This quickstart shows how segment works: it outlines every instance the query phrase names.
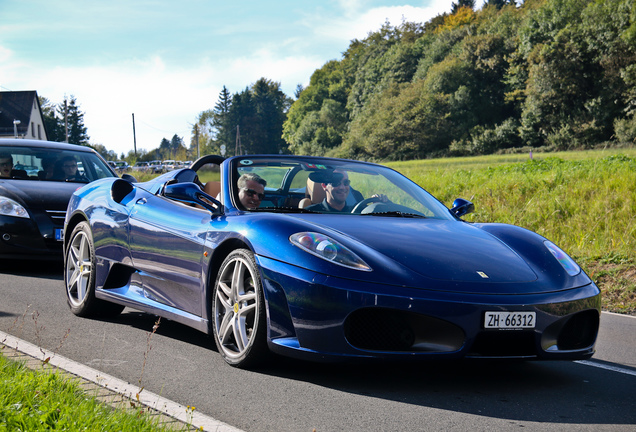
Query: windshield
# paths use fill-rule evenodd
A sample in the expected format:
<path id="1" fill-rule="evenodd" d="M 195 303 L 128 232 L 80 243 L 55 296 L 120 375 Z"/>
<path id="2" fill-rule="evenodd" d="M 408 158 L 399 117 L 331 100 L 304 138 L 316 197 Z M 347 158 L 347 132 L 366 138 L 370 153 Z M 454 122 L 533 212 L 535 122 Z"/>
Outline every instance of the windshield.
<path id="1" fill-rule="evenodd" d="M 86 183 L 102 178 L 114 176 L 104 161 L 95 154 L 91 152 L 76 151 L 44 148 L 40 147 L 2 146 L 0 150 L 0 161 L 3 171 L 0 172 L 0 178 L 10 178 L 20 180 L 60 181 Z"/>
<path id="2" fill-rule="evenodd" d="M 232 160 L 233 185 L 232 198 L 238 208 L 245 210 L 268 212 L 332 213 L 382 216 L 421 217 L 447 219 L 453 219 L 446 207 L 422 188 L 394 170 L 379 165 L 343 160 L 294 157 L 256 157 L 246 156 Z"/>

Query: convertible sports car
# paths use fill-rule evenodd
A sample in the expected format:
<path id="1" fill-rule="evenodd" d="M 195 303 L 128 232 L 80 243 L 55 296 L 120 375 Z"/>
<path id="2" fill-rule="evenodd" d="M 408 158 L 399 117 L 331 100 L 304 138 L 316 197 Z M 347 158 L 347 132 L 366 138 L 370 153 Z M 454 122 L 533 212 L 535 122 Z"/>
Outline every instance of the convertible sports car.
<path id="1" fill-rule="evenodd" d="M 294 156 L 253 155 L 228 158 L 207 155 L 186 168 L 166 173 L 144 184 L 111 178 L 95 181 L 75 192 L 69 204 L 65 224 L 65 283 L 69 306 L 74 314 L 87 317 L 118 314 L 126 306 L 180 322 L 212 335 L 220 353 L 231 366 L 251 367 L 272 353 L 323 361 L 371 358 L 403 360 L 457 358 L 585 359 L 593 355 L 599 325 L 601 292 L 575 262 L 552 242 L 523 228 L 502 224 L 466 223 L 459 218 L 474 209 L 473 203 L 457 198 L 451 210 L 403 175 L 382 165 L 337 159 Z M 343 206 L 333 204 L 336 195 Z"/>
<path id="2" fill-rule="evenodd" d="M 0 139 L 0 259 L 18 259 L 61 260 L 63 249 L 62 235 L 65 215 L 69 200 L 73 192 L 84 184 L 96 179 L 116 176 L 99 154 L 89 147 L 63 143 L 21 139 Z"/>

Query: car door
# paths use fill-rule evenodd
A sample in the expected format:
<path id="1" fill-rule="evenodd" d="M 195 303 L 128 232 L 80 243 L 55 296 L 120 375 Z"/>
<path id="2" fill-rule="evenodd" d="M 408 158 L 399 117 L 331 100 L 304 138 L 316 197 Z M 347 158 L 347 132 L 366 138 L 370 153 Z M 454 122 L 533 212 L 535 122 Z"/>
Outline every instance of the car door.
<path id="1" fill-rule="evenodd" d="M 204 244 L 211 217 L 209 211 L 189 206 L 167 198 L 144 191 L 138 195 L 130 215 L 130 249 L 134 267 L 140 271 L 146 297 L 160 303 L 198 316 L 202 316 L 201 293 L 203 288 L 202 267 Z"/>

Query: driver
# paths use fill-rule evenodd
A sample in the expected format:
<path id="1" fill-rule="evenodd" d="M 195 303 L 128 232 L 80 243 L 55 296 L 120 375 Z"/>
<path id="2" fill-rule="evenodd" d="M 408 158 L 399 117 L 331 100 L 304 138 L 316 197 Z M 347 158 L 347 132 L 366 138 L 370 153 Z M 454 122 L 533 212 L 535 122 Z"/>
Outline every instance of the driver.
<path id="1" fill-rule="evenodd" d="M 336 169 L 331 172 L 317 172 L 311 175 L 310 179 L 319 183 L 324 190 L 326 197 L 322 202 L 306 207 L 307 210 L 331 212 L 351 213 L 354 207 L 347 204 L 347 200 L 350 190 L 350 182 L 347 171 Z M 387 202 L 388 198 L 383 194 L 376 194 L 371 197 L 376 198 L 382 202 Z"/>
<path id="2" fill-rule="evenodd" d="M 321 186 L 324 190 L 326 195 L 325 199 L 321 202 L 307 207 L 306 210 L 350 213 L 353 207 L 347 205 L 346 200 L 350 190 L 350 181 L 347 172 L 340 170 L 334 170 L 328 178 L 323 178 L 324 182 L 320 182 Z M 310 176 L 311 180 L 318 181 L 320 180 L 315 180 Z"/>
<path id="3" fill-rule="evenodd" d="M 63 157 L 60 162 L 62 170 L 64 174 L 64 178 L 67 180 L 75 180 L 82 181 L 87 180 L 85 176 L 78 172 L 78 165 L 76 159 L 71 155 Z"/>

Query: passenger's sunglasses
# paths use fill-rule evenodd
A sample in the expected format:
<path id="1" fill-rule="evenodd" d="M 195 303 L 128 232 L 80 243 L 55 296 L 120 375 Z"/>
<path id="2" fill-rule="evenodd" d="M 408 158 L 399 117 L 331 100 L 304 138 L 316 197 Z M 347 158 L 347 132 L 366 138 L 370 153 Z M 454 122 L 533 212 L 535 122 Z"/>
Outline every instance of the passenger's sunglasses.
<path id="1" fill-rule="evenodd" d="M 265 196 L 265 194 L 256 192 L 255 190 L 246 188 L 243 188 L 244 191 L 251 197 L 257 196 L 260 201 L 264 200 Z"/>
<path id="2" fill-rule="evenodd" d="M 342 184 L 347 187 L 350 186 L 351 181 L 348 179 L 344 179 L 344 180 L 336 182 L 332 182 L 328 183 L 330 184 L 334 187 L 338 187 Z"/>

